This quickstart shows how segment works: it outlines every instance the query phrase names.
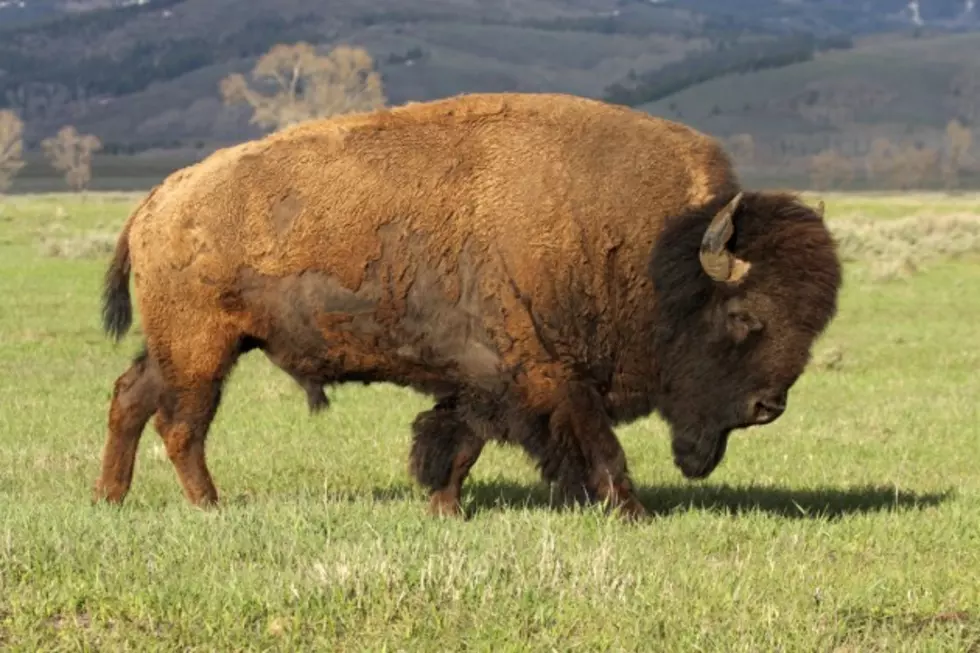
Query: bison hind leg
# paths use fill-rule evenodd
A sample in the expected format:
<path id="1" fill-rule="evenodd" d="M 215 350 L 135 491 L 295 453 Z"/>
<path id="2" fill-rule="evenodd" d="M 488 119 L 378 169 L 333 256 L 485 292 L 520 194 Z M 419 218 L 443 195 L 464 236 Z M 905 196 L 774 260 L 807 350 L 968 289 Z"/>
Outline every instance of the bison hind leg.
<path id="1" fill-rule="evenodd" d="M 142 352 L 135 358 L 130 366 L 115 382 L 109 413 L 108 432 L 103 449 L 101 471 L 95 485 L 93 502 L 104 501 L 111 503 L 122 503 L 131 486 L 139 442 L 146 423 L 158 409 L 164 384 L 157 362 L 149 357 L 145 345 Z"/>

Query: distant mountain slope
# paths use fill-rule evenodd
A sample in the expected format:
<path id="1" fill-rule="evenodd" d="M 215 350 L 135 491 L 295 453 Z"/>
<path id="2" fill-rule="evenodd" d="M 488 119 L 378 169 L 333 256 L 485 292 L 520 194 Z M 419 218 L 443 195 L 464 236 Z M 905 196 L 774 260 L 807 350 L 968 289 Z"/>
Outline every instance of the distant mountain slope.
<path id="1" fill-rule="evenodd" d="M 837 32 L 846 32 L 854 34 L 881 32 L 920 24 L 925 27 L 954 29 L 975 26 L 980 16 L 976 3 L 969 0 L 922 0 L 913 3 L 908 0 L 677 0 L 669 3 L 701 13 L 717 21 L 746 24 L 777 30 L 801 30 L 820 35 Z"/>
<path id="2" fill-rule="evenodd" d="M 876 32 L 919 21 L 928 26 L 955 26 L 977 21 L 980 17 L 976 0 L 860 0 L 679 0 L 586 0 L 546 3 L 535 0 L 502 0 L 498 2 L 470 3 L 470 9 L 491 13 L 495 3 L 499 14 L 551 17 L 607 12 L 639 5 L 657 5 L 662 8 L 677 8 L 693 12 L 720 22 L 762 25 L 774 30 L 805 30 L 817 33 L 844 31 L 853 33 Z M 157 0 L 0 0 L 0 25 L 22 25 L 39 20 L 55 18 L 108 8 L 152 4 Z M 469 4 L 462 0 L 451 4 L 453 12 Z M 248 13 L 248 0 L 237 3 Z M 406 5 L 411 12 L 422 7 L 411 7 L 411 1 Z"/>
<path id="3" fill-rule="evenodd" d="M 149 0 L 0 0 L 0 29 L 4 28 L 24 26 L 42 21 L 94 11 L 134 5 L 146 4 Z"/>
<path id="4" fill-rule="evenodd" d="M 944 127 L 954 118 L 980 125 L 980 32 L 924 38 L 875 38 L 850 51 L 825 53 L 810 61 L 778 69 L 720 78 L 688 88 L 661 100 L 639 107 L 652 113 L 679 120 L 721 137 L 747 133 L 754 137 L 759 165 L 796 159 L 801 166 L 804 158 L 831 146 L 849 157 L 865 152 L 874 138 L 941 148 Z"/>
<path id="5" fill-rule="evenodd" d="M 905 0 L 404 0 L 0 0 L 0 107 L 13 107 L 26 119 L 29 148 L 69 122 L 98 135 L 111 151 L 132 151 L 151 147 L 212 146 L 258 135 L 243 109 L 222 107 L 217 84 L 229 72 L 245 72 L 270 45 L 306 40 L 326 48 L 341 43 L 361 45 L 371 50 L 384 76 L 386 93 L 393 104 L 479 90 L 562 91 L 601 98 L 611 84 L 630 81 L 701 51 L 739 43 L 796 38 L 801 30 L 823 37 L 853 31 L 910 30 L 914 22 Z M 754 106 L 754 97 L 730 85 L 738 76 L 717 80 L 728 92 L 719 113 L 694 101 L 680 113 L 722 131 L 772 131 L 775 125 L 811 130 L 811 124 L 768 121 L 768 112 L 739 112 L 726 106 Z M 968 29 L 975 21 L 964 0 L 929 0 L 918 14 L 936 29 Z M 654 105 L 659 112 L 684 101 L 687 90 Z M 15 24 L 7 17 L 30 11 L 44 20 Z M 793 89 L 802 85 L 773 71 Z"/>
<path id="6" fill-rule="evenodd" d="M 360 44 L 371 51 L 385 76 L 386 93 L 393 103 L 430 98 L 473 90 L 559 90 L 597 96 L 609 82 L 634 70 L 652 69 L 703 45 L 698 17 L 689 11 L 646 4 L 617 10 L 617 0 L 534 0 L 487 2 L 476 0 L 281 0 L 271 3 L 248 0 L 157 0 L 148 4 L 46 21 L 24 28 L 0 32 L 0 103 L 17 108 L 28 122 L 27 137 L 30 146 L 67 121 L 93 131 L 110 145 L 143 147 L 183 142 L 234 140 L 255 135 L 242 111 L 220 107 L 217 82 L 229 72 L 247 70 L 272 44 L 305 40 L 327 46 L 342 43 Z M 619 21 L 609 31 L 606 20 Z"/>

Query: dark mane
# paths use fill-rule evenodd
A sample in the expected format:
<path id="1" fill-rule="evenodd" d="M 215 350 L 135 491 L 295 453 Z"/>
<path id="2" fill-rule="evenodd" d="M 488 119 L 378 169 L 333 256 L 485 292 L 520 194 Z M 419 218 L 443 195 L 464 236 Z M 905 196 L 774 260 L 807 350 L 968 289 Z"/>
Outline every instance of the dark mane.
<path id="1" fill-rule="evenodd" d="M 658 334 L 670 340 L 674 329 L 687 322 L 701 310 L 716 290 L 715 284 L 703 271 L 698 254 L 704 232 L 715 214 L 733 198 L 734 194 L 724 195 L 701 207 L 692 209 L 667 220 L 651 254 L 648 269 L 657 298 Z M 737 232 L 732 241 L 738 238 Z"/>
<path id="2" fill-rule="evenodd" d="M 837 312 L 837 292 L 842 282 L 842 272 L 837 253 L 837 245 L 820 215 L 796 196 L 788 193 L 746 193 L 744 208 L 736 215 L 736 255 L 750 262 L 753 268 L 745 284 L 747 290 L 757 289 L 780 305 L 791 310 L 793 322 L 815 334 L 823 330 Z"/>
<path id="3" fill-rule="evenodd" d="M 836 312 L 836 289 L 841 285 L 841 270 L 836 255 L 836 245 L 819 214 L 791 193 L 745 192 L 739 209 L 734 216 L 735 232 L 728 247 L 739 257 L 749 262 L 752 268 L 741 290 L 756 289 L 784 305 L 793 307 L 795 321 L 814 333 L 821 331 Z M 712 281 L 702 269 L 698 256 L 702 237 L 711 220 L 723 206 L 731 200 L 734 194 L 721 196 L 704 206 L 684 213 L 668 220 L 652 252 L 648 270 L 655 287 L 660 323 L 675 328 L 686 323 L 699 312 L 715 293 L 726 292 L 722 286 Z"/>

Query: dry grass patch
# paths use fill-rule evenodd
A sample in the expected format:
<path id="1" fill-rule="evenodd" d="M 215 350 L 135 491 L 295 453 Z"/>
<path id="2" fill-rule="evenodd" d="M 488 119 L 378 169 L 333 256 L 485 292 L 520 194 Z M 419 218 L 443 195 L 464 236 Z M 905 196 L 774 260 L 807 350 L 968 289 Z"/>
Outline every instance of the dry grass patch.
<path id="1" fill-rule="evenodd" d="M 875 281 L 885 281 L 910 276 L 929 263 L 980 252 L 980 215 L 965 214 L 935 215 L 926 214 L 892 220 L 862 219 L 841 219 L 828 222 L 838 243 L 841 257 L 845 262 L 855 262 L 867 264 L 871 279 Z"/>
<path id="2" fill-rule="evenodd" d="M 38 231 L 38 252 L 45 257 L 71 259 L 87 259 L 104 258 L 110 256 L 114 250 L 118 236 L 118 231 L 107 230 L 100 227 L 82 232 L 74 232 L 66 228 L 62 222 L 68 216 L 61 206 L 57 206 L 52 221 Z"/>
<path id="3" fill-rule="evenodd" d="M 116 234 L 103 232 L 89 232 L 87 233 L 60 237 L 56 236 L 46 235 L 41 238 L 39 248 L 40 254 L 46 257 L 73 259 L 99 258 L 111 255 L 116 245 Z"/>

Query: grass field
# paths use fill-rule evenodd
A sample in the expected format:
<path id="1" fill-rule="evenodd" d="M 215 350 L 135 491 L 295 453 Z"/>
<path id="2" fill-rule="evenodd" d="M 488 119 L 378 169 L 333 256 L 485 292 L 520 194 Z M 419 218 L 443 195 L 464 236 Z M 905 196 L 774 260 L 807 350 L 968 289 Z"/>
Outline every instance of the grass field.
<path id="1" fill-rule="evenodd" d="M 639 525 L 623 524 L 595 509 L 560 511 L 548 507 L 548 492 L 519 451 L 488 447 L 465 491 L 470 521 L 433 520 L 424 514 L 424 496 L 406 475 L 410 421 L 428 402 L 409 392 L 386 387 L 337 389 L 331 410 L 310 418 L 302 392 L 257 353 L 246 358 L 233 375 L 209 440 L 209 460 L 225 505 L 209 513 L 189 508 L 152 426 L 145 432 L 132 492 L 123 508 L 91 507 L 112 384 L 138 346 L 138 329 L 116 348 L 99 331 L 99 292 L 106 251 L 136 195 L 90 195 L 84 202 L 58 195 L 0 199 L 0 650 L 418 650 L 970 651 L 980 651 L 980 262 L 976 254 L 978 196 L 827 196 L 827 215 L 848 239 L 847 279 L 838 319 L 818 344 L 814 364 L 795 389 L 788 413 L 777 423 L 736 436 L 721 467 L 704 483 L 686 483 L 672 464 L 665 427 L 653 418 L 620 431 L 643 500 L 656 517 Z M 875 275 L 872 269 L 900 249 L 916 259 L 899 274 Z M 867 242 L 878 237 L 901 240 L 900 247 Z M 874 218 L 882 228 L 861 228 L 858 220 Z"/>

